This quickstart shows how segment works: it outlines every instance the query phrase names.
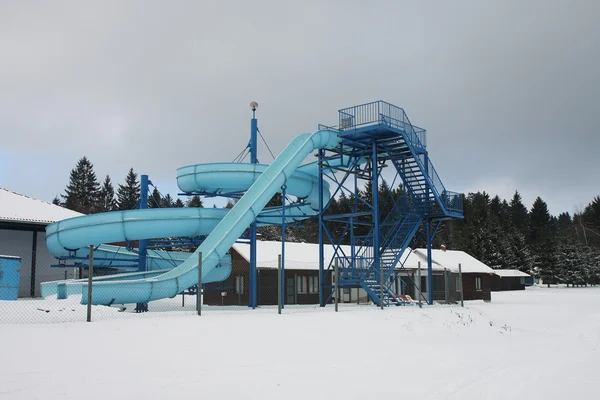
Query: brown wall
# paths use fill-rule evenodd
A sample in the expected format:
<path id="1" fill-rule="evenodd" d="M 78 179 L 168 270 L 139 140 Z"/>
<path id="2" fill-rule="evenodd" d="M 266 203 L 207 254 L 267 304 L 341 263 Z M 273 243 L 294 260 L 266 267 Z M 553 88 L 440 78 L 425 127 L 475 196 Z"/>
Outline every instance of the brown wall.
<path id="1" fill-rule="evenodd" d="M 249 267 L 249 263 L 234 250 L 232 250 L 232 273 L 225 281 L 206 284 L 203 299 L 203 303 L 209 305 L 238 305 L 247 306 L 249 303 L 249 286 L 250 280 Z M 277 305 L 277 273 L 276 265 L 271 268 L 257 268 L 257 305 Z M 296 293 L 297 289 L 297 285 L 295 279 L 312 276 L 318 277 L 319 272 L 315 270 L 300 270 L 286 269 L 285 274 L 286 283 L 291 283 L 290 280 L 294 281 L 293 290 L 287 290 L 290 286 L 286 285 L 286 293 L 285 304 L 319 304 L 319 293 Z M 242 294 L 236 293 L 235 288 L 236 276 L 244 276 L 244 289 Z M 331 285 L 331 274 L 328 274 L 325 285 Z M 226 296 L 221 295 L 222 292 L 226 292 Z"/>
<path id="2" fill-rule="evenodd" d="M 525 286 L 524 283 L 521 283 L 521 277 L 504 277 L 502 278 L 496 275 L 493 275 L 492 280 L 492 291 L 504 291 L 521 290 L 525 290 Z"/>
<path id="3" fill-rule="evenodd" d="M 232 271 L 230 275 L 225 281 L 219 282 L 209 283 L 204 286 L 204 291 L 203 304 L 212 305 L 249 305 L 249 263 L 244 259 L 235 251 L 231 251 L 232 261 Z M 235 288 L 236 276 L 244 276 L 244 289 L 242 294 L 236 293 Z M 221 295 L 222 292 L 226 292 L 226 296 Z"/>
<path id="4" fill-rule="evenodd" d="M 316 270 L 302 270 L 286 269 L 284 278 L 286 283 L 285 304 L 319 304 L 319 294 L 317 285 L 317 293 L 297 293 L 297 280 L 306 277 L 308 282 L 308 277 L 314 277 L 318 278 L 320 272 Z M 257 303 L 260 305 L 277 305 L 277 270 L 269 268 L 262 268 L 258 270 L 258 286 Z M 325 280 L 325 285 L 331 285 L 331 274 L 328 274 Z"/>
<path id="5" fill-rule="evenodd" d="M 464 294 L 464 300 L 480 300 L 491 301 L 491 289 L 492 275 L 488 274 L 470 273 L 463 273 L 462 275 Z M 481 290 L 476 290 L 476 277 L 481 278 Z"/>

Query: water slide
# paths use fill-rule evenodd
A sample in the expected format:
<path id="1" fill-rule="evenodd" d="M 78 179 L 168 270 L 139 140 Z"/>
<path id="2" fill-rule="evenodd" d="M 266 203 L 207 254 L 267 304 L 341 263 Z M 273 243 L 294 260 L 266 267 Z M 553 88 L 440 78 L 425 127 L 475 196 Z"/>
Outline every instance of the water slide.
<path id="1" fill-rule="evenodd" d="M 92 295 L 92 304 L 127 303 L 141 303 L 171 297 L 196 284 L 198 279 L 198 252 L 203 254 L 202 282 L 215 282 L 225 280 L 231 272 L 231 263 L 224 262 L 227 252 L 255 219 L 261 224 L 276 224 L 282 221 L 282 208 L 263 208 L 285 183 L 287 193 L 298 197 L 300 201 L 288 214 L 287 222 L 317 215 L 319 206 L 318 171 L 316 164 L 299 165 L 315 149 L 335 148 L 341 140 L 334 131 L 321 130 L 311 134 L 304 134 L 295 138 L 270 165 L 221 163 L 193 165 L 178 169 L 177 182 L 183 192 L 202 192 L 225 193 L 246 191 L 232 209 L 189 208 L 179 209 L 149 209 L 111 212 L 78 217 L 60 221 L 47 227 L 47 246 L 52 255 L 62 259 L 75 252 L 85 256 L 89 245 L 99 246 L 97 251 L 104 256 L 114 255 L 116 259 L 138 258 L 137 252 L 102 244 L 125 241 L 165 237 L 209 235 L 194 253 L 168 252 L 149 252 L 149 271 L 116 275 L 94 279 Z M 82 303 L 87 303 L 87 284 L 81 280 L 42 283 L 42 296 L 56 294 L 59 286 L 64 287 L 67 294 L 82 294 Z M 323 200 L 326 205 L 330 196 L 328 188 L 324 187 Z"/>

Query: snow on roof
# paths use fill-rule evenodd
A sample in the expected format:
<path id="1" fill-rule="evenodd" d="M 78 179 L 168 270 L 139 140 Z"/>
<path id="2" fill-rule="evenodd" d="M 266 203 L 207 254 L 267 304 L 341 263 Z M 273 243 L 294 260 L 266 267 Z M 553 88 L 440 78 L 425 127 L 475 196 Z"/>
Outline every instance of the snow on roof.
<path id="1" fill-rule="evenodd" d="M 4 221 L 22 223 L 47 224 L 73 217 L 81 216 L 83 214 L 43 201 L 35 199 L 0 187 L 0 221 Z"/>
<path id="2" fill-rule="evenodd" d="M 494 270 L 467 253 L 462 251 L 432 249 L 432 261 L 442 265 L 453 271 L 458 272 L 458 264 L 461 264 L 462 273 L 486 273 L 493 274 Z M 427 249 L 419 248 L 414 251 L 425 259 L 426 259 Z"/>
<path id="3" fill-rule="evenodd" d="M 285 269 L 319 270 L 319 244 L 303 243 L 285 242 Z M 278 255 L 282 252 L 281 242 L 275 241 L 259 241 L 257 243 L 257 268 L 277 268 Z M 408 248 L 402 256 L 401 261 L 406 269 L 418 269 L 418 262 L 421 262 L 421 268 L 426 270 L 427 266 L 426 258 Z M 243 243 L 237 243 L 232 246 L 246 261 L 249 261 L 250 255 L 250 245 Z M 333 258 L 334 254 L 332 245 L 325 245 L 324 250 L 326 263 Z M 432 271 L 442 271 L 447 268 L 452 271 L 452 269 L 438 262 L 434 257 L 432 265 Z M 350 255 L 351 250 L 351 246 L 340 246 L 346 255 Z"/>
<path id="4" fill-rule="evenodd" d="M 494 270 L 494 274 L 502 278 L 507 277 L 530 277 L 530 275 L 524 272 L 518 270 L 512 269 L 502 269 L 498 270 Z"/>
<path id="5" fill-rule="evenodd" d="M 285 242 L 285 269 L 319 270 L 319 244 L 303 243 Z M 277 268 L 278 255 L 281 254 L 282 243 L 277 241 L 259 241 L 257 243 L 257 268 Z M 246 261 L 249 261 L 250 255 L 250 245 L 242 243 L 237 243 L 232 246 Z M 326 263 L 333 258 L 334 252 L 333 246 L 325 244 L 324 249 Z M 343 251 L 349 255 L 351 250 L 350 246 L 341 246 Z"/>
<path id="6" fill-rule="evenodd" d="M 419 261 L 422 270 L 427 268 L 427 258 L 419 253 L 415 251 L 411 251 L 408 247 L 402 256 L 401 260 L 405 269 L 416 270 L 419 268 Z M 444 269 L 448 269 L 452 271 L 452 269 L 446 267 L 438 262 L 432 257 L 432 271 L 443 271 Z"/>

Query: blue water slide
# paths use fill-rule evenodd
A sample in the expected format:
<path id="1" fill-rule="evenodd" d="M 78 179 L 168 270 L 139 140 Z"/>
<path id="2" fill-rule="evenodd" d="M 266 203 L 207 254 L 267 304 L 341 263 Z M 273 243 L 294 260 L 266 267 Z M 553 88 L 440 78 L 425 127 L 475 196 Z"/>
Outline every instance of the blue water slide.
<path id="1" fill-rule="evenodd" d="M 102 243 L 109 243 L 163 237 L 185 236 L 189 237 L 209 235 L 193 254 L 186 253 L 149 252 L 151 269 L 169 268 L 179 264 L 166 272 L 139 274 L 122 274 L 94 281 L 92 302 L 96 304 L 145 302 L 173 296 L 198 282 L 198 252 L 203 253 L 203 282 L 223 281 L 231 272 L 231 263 L 220 263 L 229 249 L 243 233 L 255 218 L 260 224 L 281 223 L 282 208 L 263 208 L 285 183 L 288 193 L 301 200 L 286 212 L 288 222 L 317 215 L 319 202 L 318 179 L 318 168 L 315 164 L 299 165 L 312 151 L 322 148 L 334 148 L 341 140 L 334 131 L 324 130 L 310 134 L 303 134 L 294 139 L 274 161 L 271 165 L 218 163 L 187 166 L 179 169 L 177 181 L 181 190 L 190 193 L 218 193 L 246 192 L 232 209 L 189 208 L 179 209 L 153 209 L 122 211 L 98 214 L 67 219 L 47 227 L 47 245 L 53 255 L 60 258 L 79 253 L 84 256 L 89 245 L 97 246 L 102 255 L 115 254 L 115 258 L 137 258 L 137 253 Z M 87 285 L 81 281 L 65 281 L 59 283 L 68 286 L 67 293 L 82 293 L 82 303 L 87 302 Z M 57 282 L 42 283 L 42 295 L 56 294 Z M 329 200 L 329 189 L 324 187 L 323 200 L 326 205 Z"/>

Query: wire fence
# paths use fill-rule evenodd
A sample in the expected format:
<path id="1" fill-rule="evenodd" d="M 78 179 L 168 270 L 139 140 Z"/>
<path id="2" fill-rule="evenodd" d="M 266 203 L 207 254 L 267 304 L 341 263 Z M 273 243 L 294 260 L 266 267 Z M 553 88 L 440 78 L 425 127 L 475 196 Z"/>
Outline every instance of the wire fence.
<path id="1" fill-rule="evenodd" d="M 297 313 L 310 312 L 320 307 L 321 298 L 328 304 L 334 303 L 336 295 L 334 288 L 335 276 L 332 270 L 323 275 L 324 292 L 320 295 L 320 275 L 318 262 L 306 262 L 284 261 L 284 271 L 278 272 L 278 260 L 259 262 L 256 269 L 256 298 L 255 310 L 251 305 L 250 280 L 250 269 L 247 260 L 232 260 L 231 273 L 224 281 L 203 284 L 203 291 L 198 299 L 197 285 L 183 290 L 173 297 L 142 303 L 110 303 L 90 306 L 92 321 L 122 318 L 148 318 L 198 315 L 198 301 L 203 315 L 238 314 L 253 312 L 277 312 L 279 300 L 284 313 Z M 0 300 L 0 324 L 31 323 L 57 323 L 86 321 L 88 313 L 87 300 L 88 267 L 57 266 L 57 260 L 40 252 L 35 259 L 35 268 L 32 268 L 31 259 L 21 259 L 18 300 Z M 427 278 L 424 271 L 419 282 L 417 271 L 403 270 L 389 277 L 390 296 L 402 297 L 404 305 L 418 305 L 420 296 L 422 305 L 427 303 Z M 436 302 L 453 303 L 459 301 L 459 292 L 456 286 L 456 274 L 435 273 L 433 277 L 434 290 L 433 297 Z M 337 296 L 339 303 L 372 306 L 374 302 L 366 291 L 359 287 L 343 287 L 338 289 Z M 93 283 L 111 279 L 116 271 L 103 267 L 94 267 Z M 122 295 L 130 295 L 137 290 L 135 286 L 124 285 Z M 55 287 L 54 292 L 50 293 L 45 289 L 45 297 L 41 297 L 40 286 L 43 282 L 46 287 Z M 68 285 L 55 285 L 46 283 L 66 280 L 70 280 Z M 283 282 L 280 289 L 278 282 Z"/>

